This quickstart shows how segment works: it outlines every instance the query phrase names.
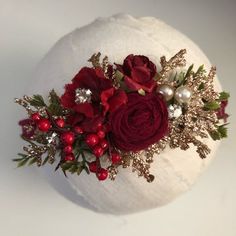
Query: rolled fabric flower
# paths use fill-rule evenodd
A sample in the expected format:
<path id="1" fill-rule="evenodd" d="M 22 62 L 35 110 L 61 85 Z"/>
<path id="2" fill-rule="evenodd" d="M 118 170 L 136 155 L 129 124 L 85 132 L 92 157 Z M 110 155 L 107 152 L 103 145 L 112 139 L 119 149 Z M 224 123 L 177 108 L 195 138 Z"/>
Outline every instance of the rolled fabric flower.
<path id="1" fill-rule="evenodd" d="M 156 143 L 166 135 L 168 131 L 168 115 L 167 106 L 165 102 L 162 97 L 157 94 L 153 93 L 147 94 L 145 97 L 137 93 L 128 93 L 128 100 L 127 104 L 121 106 L 115 111 L 110 114 L 109 120 L 111 128 L 111 137 L 112 141 L 117 148 L 123 151 L 132 151 L 136 152 L 148 148 L 152 144 Z"/>

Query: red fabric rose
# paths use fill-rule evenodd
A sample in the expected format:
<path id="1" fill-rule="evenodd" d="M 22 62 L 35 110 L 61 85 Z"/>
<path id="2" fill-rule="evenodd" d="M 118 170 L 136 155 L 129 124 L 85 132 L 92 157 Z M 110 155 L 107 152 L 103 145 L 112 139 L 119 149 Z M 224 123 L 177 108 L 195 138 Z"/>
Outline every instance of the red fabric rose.
<path id="1" fill-rule="evenodd" d="M 105 78 L 104 73 L 101 68 L 95 68 L 97 69 L 92 68 L 84 67 L 79 72 L 73 79 L 71 84 L 67 84 L 65 87 L 65 93 L 62 95 L 61 100 L 62 105 L 66 108 L 68 108 L 78 110 L 77 106 L 79 105 L 75 103 L 75 90 L 78 88 L 90 89 L 92 92 L 92 100 L 97 103 L 100 99 L 100 95 L 102 91 L 112 87 L 112 83 L 110 79 Z"/>
<path id="2" fill-rule="evenodd" d="M 128 99 L 126 94 L 123 90 L 119 89 L 111 88 L 106 90 L 101 93 L 101 101 L 104 108 L 103 114 L 105 115 L 107 111 L 113 112 L 115 110 L 120 106 L 123 104 L 126 104 Z"/>
<path id="3" fill-rule="evenodd" d="M 156 67 L 147 57 L 139 55 L 135 55 L 131 54 L 125 58 L 123 65 L 117 65 L 117 69 L 121 71 L 125 76 L 124 81 L 128 88 L 135 91 L 142 89 L 146 91 L 147 92 L 151 92 L 155 89 L 156 85 L 156 83 L 154 80 L 154 76 L 156 75 L 157 71 L 156 72 Z"/>
<path id="4" fill-rule="evenodd" d="M 109 115 L 109 120 L 111 128 L 111 140 L 115 147 L 121 150 L 126 151 L 140 151 L 157 142 L 167 134 L 168 130 L 168 114 L 167 107 L 165 102 L 159 95 L 152 93 L 142 96 L 137 93 L 128 93 L 128 103 L 121 106 Z"/>

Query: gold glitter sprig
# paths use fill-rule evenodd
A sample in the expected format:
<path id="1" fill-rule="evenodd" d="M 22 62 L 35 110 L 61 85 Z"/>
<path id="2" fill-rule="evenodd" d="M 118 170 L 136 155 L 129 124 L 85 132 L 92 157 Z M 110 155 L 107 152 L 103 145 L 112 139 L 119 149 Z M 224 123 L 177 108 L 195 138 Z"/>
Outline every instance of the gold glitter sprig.
<path id="1" fill-rule="evenodd" d="M 196 145 L 196 152 L 199 154 L 200 158 L 206 158 L 210 152 L 210 148 L 206 145 L 202 139 L 209 138 L 209 134 L 216 137 L 215 139 L 226 136 L 226 130 L 224 126 L 219 126 L 219 121 L 216 114 L 216 110 L 219 109 L 220 96 L 221 95 L 214 90 L 214 79 L 216 72 L 216 68 L 212 67 L 207 75 L 203 66 L 200 66 L 196 72 L 193 71 L 193 65 L 190 66 L 186 72 L 180 72 L 180 74 L 176 74 L 175 78 L 170 78 L 169 73 L 177 67 L 182 67 L 186 65 L 186 61 L 184 57 L 186 50 L 182 49 L 168 61 L 166 59 L 164 55 L 160 61 L 162 68 L 157 78 L 157 83 L 159 86 L 163 84 L 170 86 L 174 91 L 181 86 L 184 86 L 191 91 L 191 98 L 189 102 L 185 103 L 180 103 L 174 98 L 167 103 L 173 107 L 180 107 L 182 111 L 179 117 L 171 117 L 169 120 L 169 133 L 167 137 L 152 145 L 144 152 L 132 153 L 133 152 L 123 153 L 122 154 L 123 159 L 121 165 L 124 168 L 131 167 L 133 171 L 137 172 L 139 176 L 144 176 L 150 183 L 154 178 L 149 174 L 150 165 L 154 160 L 154 156 L 159 154 L 168 144 L 171 149 L 179 148 L 183 150 L 186 150 L 190 148 L 190 144 Z M 118 171 L 118 165 L 114 166 L 111 166 L 109 170 L 111 179 L 114 179 Z M 229 95 L 225 92 L 221 93 L 223 97 L 228 97 Z"/>
<path id="2" fill-rule="evenodd" d="M 160 79 L 158 79 L 158 83 L 164 83 L 168 76 L 168 72 L 169 72 L 174 69 L 178 67 L 182 67 L 186 65 L 186 61 L 184 57 L 184 56 L 186 53 L 186 49 L 182 49 L 168 61 L 167 61 L 165 56 L 162 56 L 160 60 L 160 61 L 162 68 L 160 72 L 159 73 Z"/>
<path id="3" fill-rule="evenodd" d="M 93 54 L 89 60 L 87 61 L 90 62 L 91 62 L 94 68 L 101 68 L 103 71 L 105 76 L 108 78 L 108 69 L 109 65 L 108 58 L 106 55 L 102 60 L 102 62 L 100 62 L 101 54 L 100 52 Z"/>
<path id="4" fill-rule="evenodd" d="M 157 84 L 157 88 L 156 92 L 165 100 L 169 116 L 168 119 L 168 134 L 158 142 L 151 145 L 145 150 L 137 152 L 124 152 L 113 147 L 111 143 L 103 137 L 109 147 L 110 148 L 102 150 L 98 143 L 93 149 L 89 144 L 88 134 L 83 131 L 81 127 L 71 125 L 67 120 L 67 115 L 71 115 L 73 111 L 62 106 L 61 99 L 53 89 L 49 94 L 47 105 L 41 95 L 35 95 L 31 97 L 25 96 L 21 99 L 15 99 L 15 102 L 25 108 L 28 114 L 28 118 L 19 122 L 22 127 L 22 138 L 28 142 L 28 146 L 23 147 L 25 154 L 19 153 L 20 158 L 13 159 L 18 162 L 18 166 L 35 163 L 39 166 L 49 163 L 53 163 L 57 154 L 60 154 L 60 160 L 56 166 L 56 170 L 60 167 L 66 176 L 66 171 L 79 174 L 84 170 L 88 173 L 94 172 L 99 180 L 107 179 L 108 173 L 111 180 L 115 179 L 119 171 L 119 167 L 126 168 L 130 167 L 139 177 L 143 177 L 149 182 L 153 181 L 154 177 L 150 172 L 151 165 L 156 157 L 168 146 L 172 149 L 178 148 L 182 150 L 186 150 L 193 146 L 201 159 L 206 158 L 211 151 L 204 139 L 211 137 L 214 141 L 227 137 L 227 130 L 225 121 L 228 116 L 221 107 L 227 105 L 229 94 L 225 92 L 217 93 L 214 88 L 214 78 L 216 74 L 216 68 L 212 67 L 207 75 L 203 65 L 198 68 L 195 73 L 193 64 L 186 70 L 177 73 L 175 69 L 186 65 L 185 55 L 187 50 L 183 49 L 167 61 L 166 56 L 161 57 L 160 62 L 162 69 L 153 79 Z M 95 53 L 88 61 L 92 63 L 93 68 L 100 68 L 107 79 L 111 79 L 114 88 L 124 90 L 125 93 L 134 92 L 126 86 L 124 79 L 124 75 L 118 68 L 114 69 L 109 63 L 107 55 L 101 61 L 101 53 Z M 85 103 L 93 103 L 91 91 L 87 89 L 79 88 L 75 90 L 75 97 L 74 102 L 78 104 Z M 143 96 L 146 96 L 146 92 L 140 88 L 137 92 Z M 100 157 L 104 155 L 104 162 L 101 166 Z M 113 153 L 118 154 L 119 159 L 114 159 Z M 86 156 L 87 152 L 93 154 L 92 158 Z M 40 124 L 40 122 L 46 124 L 46 128 Z M 104 118 L 104 126 L 108 120 Z M 176 72 L 174 78 L 172 72 Z M 223 113 L 219 116 L 219 112 Z"/>

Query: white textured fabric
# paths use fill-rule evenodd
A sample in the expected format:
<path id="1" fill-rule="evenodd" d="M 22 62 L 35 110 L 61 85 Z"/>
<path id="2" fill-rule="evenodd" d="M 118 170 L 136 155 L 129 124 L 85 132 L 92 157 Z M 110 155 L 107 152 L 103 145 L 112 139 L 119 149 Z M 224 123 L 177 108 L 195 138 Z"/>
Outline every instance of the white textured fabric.
<path id="1" fill-rule="evenodd" d="M 86 26 L 76 30 L 59 40 L 42 61 L 39 66 L 34 76 L 33 82 L 29 89 L 30 94 L 40 93 L 46 96 L 51 88 L 55 88 L 57 92 L 63 93 L 63 85 L 69 82 L 81 67 L 88 65 L 87 61 L 93 53 L 101 51 L 102 55 L 107 55 L 110 62 L 122 63 L 123 59 L 130 53 L 147 55 L 160 68 L 159 60 L 161 56 L 165 55 L 167 59 L 174 55 L 181 49 L 187 48 L 187 67 L 194 62 L 195 68 L 204 63 L 208 70 L 210 65 L 207 58 L 199 48 L 192 41 L 182 34 L 161 21 L 151 17 L 134 18 L 128 15 L 118 15 L 108 18 L 99 18 L 92 23 Z M 88 175 L 84 173 L 80 176 L 74 175 L 69 177 L 67 182 L 62 181 L 59 185 L 69 185 L 60 188 L 63 189 L 70 187 L 74 188 L 76 192 L 73 198 L 84 199 L 92 208 L 100 212 L 104 212 L 114 214 L 123 214 L 136 212 L 156 207 L 161 206 L 170 202 L 182 193 L 188 190 L 212 159 L 215 151 L 219 143 L 210 140 L 206 140 L 212 151 L 210 155 L 204 160 L 197 155 L 194 146 L 186 151 L 167 149 L 155 158 L 150 171 L 155 175 L 155 181 L 151 183 L 147 183 L 145 179 L 139 177 L 129 169 L 120 169 L 119 174 L 114 182 L 109 180 L 103 182 L 99 182 L 94 175 Z M 220 84 L 216 79 L 216 88 L 220 90 Z M 46 171 L 45 173 L 51 177 L 48 178 L 55 178 Z M 62 193 L 66 196 L 66 189 Z M 81 200 L 81 204 L 85 205 Z"/>

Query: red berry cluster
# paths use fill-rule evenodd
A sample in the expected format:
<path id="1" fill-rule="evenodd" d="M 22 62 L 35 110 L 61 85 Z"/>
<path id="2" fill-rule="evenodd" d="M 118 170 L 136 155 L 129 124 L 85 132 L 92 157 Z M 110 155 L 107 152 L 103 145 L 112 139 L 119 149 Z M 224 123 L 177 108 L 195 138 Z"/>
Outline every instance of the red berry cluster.
<path id="1" fill-rule="evenodd" d="M 38 129 L 43 132 L 48 132 L 51 127 L 52 127 L 51 123 L 48 119 L 41 117 L 39 113 L 37 111 L 35 114 L 34 112 L 31 116 L 31 118 L 36 124 Z"/>
<path id="2" fill-rule="evenodd" d="M 106 138 L 106 132 L 105 127 L 101 124 L 99 124 L 96 133 L 91 133 L 86 136 L 85 139 L 86 144 L 87 144 L 92 151 L 93 155 L 94 154 L 97 159 L 96 161 L 92 162 L 89 164 L 89 168 L 90 172 L 95 173 L 96 173 L 97 178 L 100 180 L 105 180 L 108 176 L 108 170 L 101 167 L 99 158 L 106 152 L 109 147 L 109 144 Z"/>
<path id="3" fill-rule="evenodd" d="M 64 147 L 63 150 L 64 156 L 65 154 L 64 159 L 66 161 L 74 161 L 75 159 L 75 157 L 73 153 L 73 146 L 72 146 L 75 140 L 75 134 L 79 134 L 79 135 L 83 134 L 83 130 L 78 126 L 75 126 L 74 128 L 74 132 L 70 131 L 65 131 L 67 132 L 62 133 L 61 137 L 61 141 Z"/>
<path id="4" fill-rule="evenodd" d="M 117 164 L 121 162 L 121 157 L 118 153 L 114 151 L 110 151 L 109 143 L 106 137 L 108 130 L 106 126 L 100 123 L 97 127 L 97 131 L 94 133 L 89 133 L 85 134 L 83 130 L 80 126 L 74 126 L 73 131 L 65 129 L 66 121 L 62 118 L 58 118 L 54 120 L 50 121 L 49 119 L 42 117 L 38 112 L 31 114 L 31 118 L 35 123 L 37 128 L 42 132 L 46 132 L 50 131 L 50 129 L 56 127 L 59 131 L 60 139 L 62 146 L 62 157 L 65 162 L 71 162 L 75 161 L 75 156 L 73 152 L 73 146 L 75 142 L 77 135 L 84 135 L 84 140 L 96 158 L 96 160 L 89 163 L 89 169 L 91 173 L 95 173 L 98 179 L 99 180 L 103 180 L 107 179 L 108 175 L 108 170 L 101 167 L 100 159 L 108 149 L 110 153 L 110 159 L 113 164 Z"/>
<path id="5" fill-rule="evenodd" d="M 64 155 L 64 160 L 67 161 L 74 161 L 75 159 L 75 157 L 73 153 L 73 146 L 72 146 L 75 140 L 75 134 L 71 131 L 67 131 L 63 133 L 62 133 L 60 137 L 62 143 L 64 147 L 63 149 Z"/>

